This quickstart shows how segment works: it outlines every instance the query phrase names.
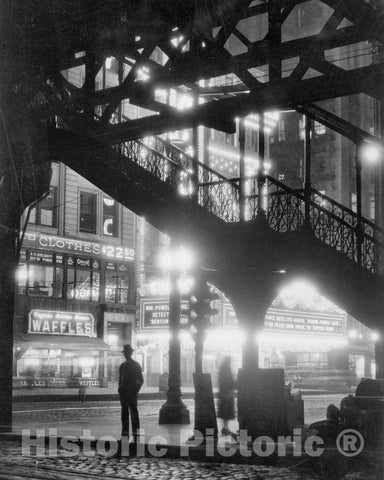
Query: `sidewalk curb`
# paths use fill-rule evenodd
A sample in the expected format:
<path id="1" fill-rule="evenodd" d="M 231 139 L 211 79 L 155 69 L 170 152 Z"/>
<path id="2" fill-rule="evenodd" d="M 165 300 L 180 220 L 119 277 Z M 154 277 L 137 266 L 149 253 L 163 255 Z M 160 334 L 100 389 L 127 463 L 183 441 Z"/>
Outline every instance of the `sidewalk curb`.
<path id="1" fill-rule="evenodd" d="M 58 401 L 73 402 L 78 402 L 79 398 L 78 393 L 70 394 L 42 394 L 18 395 L 13 395 L 13 403 L 42 402 L 54 402 Z M 119 397 L 118 393 L 94 394 L 90 393 L 86 395 L 86 401 L 119 401 Z M 163 392 L 145 392 L 139 393 L 138 400 L 166 400 L 166 394 Z M 333 392 L 326 390 L 311 390 L 300 393 L 304 397 L 308 395 L 320 395 L 338 393 L 336 394 L 345 394 L 343 392 Z M 194 392 L 186 392 L 182 394 L 182 399 L 194 399 Z M 214 398 L 218 398 L 218 393 L 214 391 Z M 345 395 L 349 395 L 346 392 Z"/>

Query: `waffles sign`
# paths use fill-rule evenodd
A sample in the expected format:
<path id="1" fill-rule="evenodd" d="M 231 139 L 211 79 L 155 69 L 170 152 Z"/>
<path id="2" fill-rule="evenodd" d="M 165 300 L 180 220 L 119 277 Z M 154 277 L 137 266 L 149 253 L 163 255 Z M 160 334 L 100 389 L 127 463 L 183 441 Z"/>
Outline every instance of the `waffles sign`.
<path id="1" fill-rule="evenodd" d="M 95 336 L 94 325 L 94 318 L 92 314 L 88 314 L 71 312 L 43 311 L 44 310 L 31 310 L 29 316 L 28 333 L 37 334 L 44 334 L 80 336 L 93 337 Z"/>

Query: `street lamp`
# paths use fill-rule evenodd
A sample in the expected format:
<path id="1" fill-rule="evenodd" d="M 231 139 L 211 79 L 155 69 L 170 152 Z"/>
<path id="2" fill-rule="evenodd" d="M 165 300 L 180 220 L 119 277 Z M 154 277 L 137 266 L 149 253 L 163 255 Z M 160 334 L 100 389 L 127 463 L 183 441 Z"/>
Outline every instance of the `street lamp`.
<path id="1" fill-rule="evenodd" d="M 363 149 L 362 154 L 364 159 L 368 161 L 373 163 L 378 161 L 383 154 L 383 152 L 376 146 L 372 144 L 367 144 Z"/>
<path id="2" fill-rule="evenodd" d="M 194 262 L 194 258 L 191 252 L 181 247 L 175 247 L 174 243 L 171 239 L 171 248 L 161 253 L 158 259 L 158 263 L 161 268 L 169 273 L 170 288 L 169 297 L 169 331 L 170 335 L 169 344 L 169 371 L 167 397 L 165 404 L 161 408 L 159 414 L 159 424 L 190 424 L 190 419 L 189 411 L 186 406 L 181 400 L 181 359 L 180 336 L 180 316 L 181 312 L 180 303 L 180 291 L 179 284 L 180 274 L 193 267 Z"/>

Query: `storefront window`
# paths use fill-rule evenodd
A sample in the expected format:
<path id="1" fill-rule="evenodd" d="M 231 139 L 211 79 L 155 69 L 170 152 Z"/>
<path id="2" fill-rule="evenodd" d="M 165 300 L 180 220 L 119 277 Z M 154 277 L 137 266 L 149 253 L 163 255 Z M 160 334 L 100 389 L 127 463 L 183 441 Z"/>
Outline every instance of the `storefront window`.
<path id="1" fill-rule="evenodd" d="M 55 271 L 54 284 L 53 282 L 54 293 L 54 297 L 58 298 L 62 298 L 63 296 L 63 288 L 64 284 L 63 277 L 64 272 L 63 268 L 56 267 Z"/>
<path id="2" fill-rule="evenodd" d="M 99 364 L 98 352 L 92 351 L 77 350 L 43 349 L 29 347 L 17 361 L 16 372 L 17 377 L 27 378 L 30 387 L 63 387 L 70 386 L 70 383 L 73 378 L 95 379 L 97 381 Z"/>
<path id="3" fill-rule="evenodd" d="M 106 266 L 106 290 L 105 295 L 106 301 L 118 303 L 128 303 L 129 279 L 129 272 L 128 265 L 123 263 L 117 264 L 112 262 L 108 262 Z"/>
<path id="4" fill-rule="evenodd" d="M 27 290 L 28 268 L 26 264 L 19 264 L 19 266 L 17 272 L 18 289 L 18 293 L 22 295 L 25 295 Z"/>
<path id="5" fill-rule="evenodd" d="M 67 292 L 66 297 L 69 298 L 74 298 L 75 296 L 75 270 L 71 268 L 68 268 L 67 271 Z"/>
<path id="6" fill-rule="evenodd" d="M 100 259 L 82 256 L 53 253 L 48 253 L 38 250 L 23 250 L 20 257 L 21 261 L 17 272 L 18 288 L 18 293 L 24 295 L 63 298 L 74 300 L 99 302 L 100 298 L 101 272 L 100 274 L 101 264 Z M 131 282 L 131 264 L 126 263 L 106 262 L 105 267 L 105 295 L 105 301 L 114 303 L 127 304 L 129 300 L 129 286 Z"/>
<path id="7" fill-rule="evenodd" d="M 118 264 L 117 272 L 118 276 L 118 290 L 117 294 L 118 294 L 117 302 L 120 303 L 124 304 L 128 303 L 128 291 L 129 285 L 128 266 L 125 264 Z"/>
<path id="8" fill-rule="evenodd" d="M 67 298 L 79 300 L 92 301 L 99 301 L 100 279 L 100 273 L 94 270 L 99 270 L 100 264 L 98 260 L 93 260 L 90 258 L 68 256 L 66 260 L 67 268 Z M 68 268 L 68 266 L 73 266 L 77 268 Z"/>
<path id="9" fill-rule="evenodd" d="M 91 300 L 94 301 L 99 301 L 100 283 L 100 273 L 98 272 L 93 272 L 92 275 L 92 292 L 91 296 L 92 296 Z"/>
<path id="10" fill-rule="evenodd" d="M 76 279 L 75 298 L 81 300 L 90 300 L 91 284 L 91 272 L 86 270 L 82 270 L 78 269 L 76 272 Z"/>
<path id="11" fill-rule="evenodd" d="M 29 295 L 37 295 L 51 297 L 53 296 L 53 267 L 49 267 L 36 265 L 29 265 Z"/>
<path id="12" fill-rule="evenodd" d="M 110 262 L 109 261 L 106 265 L 106 281 L 105 300 L 109 302 L 116 302 L 117 284 L 117 280 L 116 267 L 114 263 Z"/>

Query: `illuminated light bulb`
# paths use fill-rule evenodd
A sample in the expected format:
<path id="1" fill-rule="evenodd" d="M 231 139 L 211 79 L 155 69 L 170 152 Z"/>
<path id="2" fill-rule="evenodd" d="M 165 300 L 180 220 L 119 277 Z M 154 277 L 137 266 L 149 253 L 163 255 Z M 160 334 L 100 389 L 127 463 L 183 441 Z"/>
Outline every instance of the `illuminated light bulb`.
<path id="1" fill-rule="evenodd" d="M 382 152 L 376 147 L 372 145 L 368 146 L 366 146 L 363 150 L 363 155 L 366 160 L 370 162 L 377 162 L 380 158 L 382 156 Z"/>
<path id="2" fill-rule="evenodd" d="M 372 341 L 375 342 L 377 342 L 380 338 L 380 336 L 378 332 L 372 332 L 370 336 Z"/>

